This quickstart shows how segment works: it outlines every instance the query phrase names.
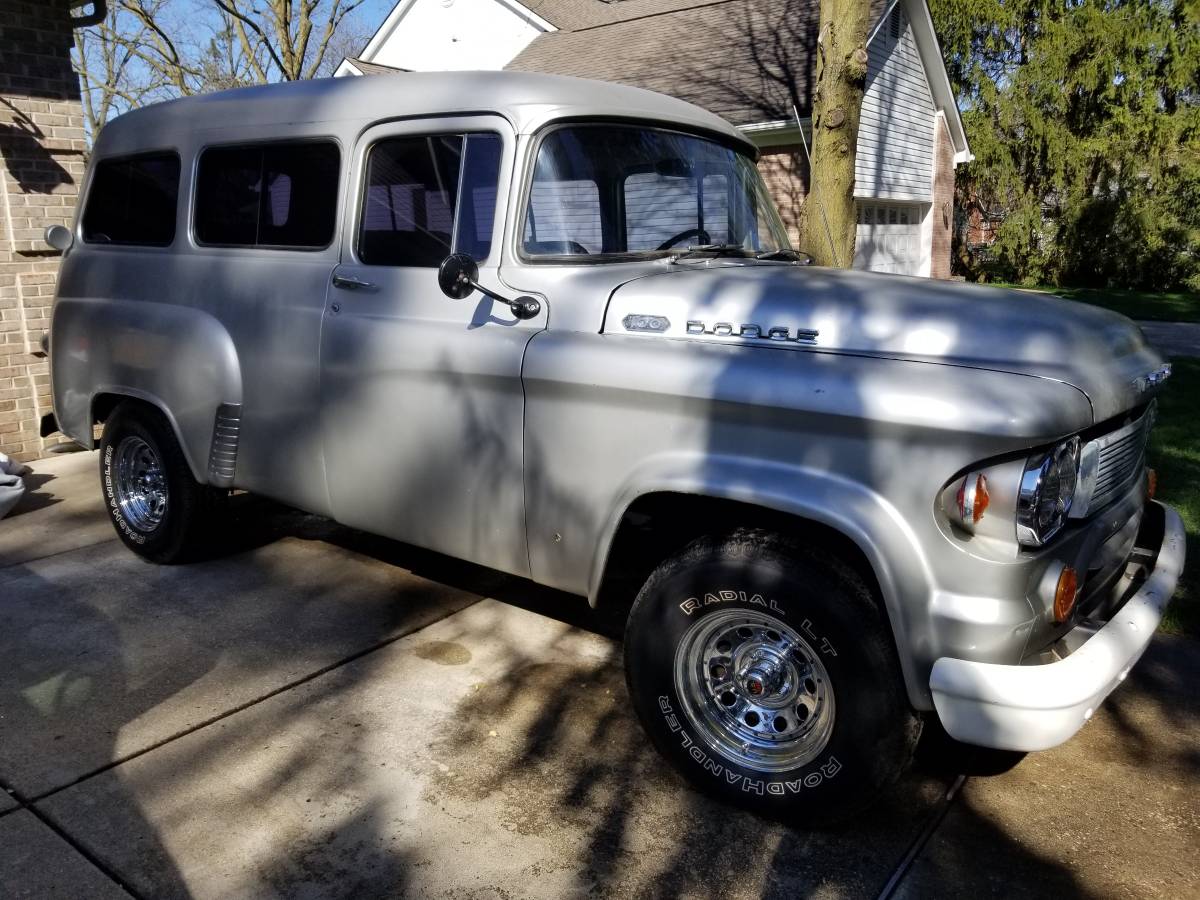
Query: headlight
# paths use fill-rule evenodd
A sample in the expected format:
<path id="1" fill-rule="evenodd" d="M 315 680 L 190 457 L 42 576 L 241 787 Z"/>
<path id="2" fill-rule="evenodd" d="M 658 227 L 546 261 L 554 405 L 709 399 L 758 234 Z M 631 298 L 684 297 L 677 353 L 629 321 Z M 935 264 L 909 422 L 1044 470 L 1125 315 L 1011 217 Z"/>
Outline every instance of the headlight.
<path id="1" fill-rule="evenodd" d="M 1061 529 L 1070 512 L 1075 492 L 1079 465 L 1080 440 L 1076 436 L 1060 444 L 1048 452 L 1029 458 L 1020 483 L 1016 520 L 1017 539 L 1022 545 L 1035 547 L 1043 545 Z"/>

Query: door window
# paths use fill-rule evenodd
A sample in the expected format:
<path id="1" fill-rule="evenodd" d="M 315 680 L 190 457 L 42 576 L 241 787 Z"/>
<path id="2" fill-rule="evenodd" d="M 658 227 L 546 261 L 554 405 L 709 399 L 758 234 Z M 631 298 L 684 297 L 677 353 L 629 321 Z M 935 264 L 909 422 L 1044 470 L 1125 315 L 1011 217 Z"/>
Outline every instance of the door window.
<path id="1" fill-rule="evenodd" d="M 337 145 L 330 141 L 301 142 L 214 147 L 204 150 L 200 157 L 195 207 L 195 233 L 199 243 L 212 245 L 288 249 L 322 249 L 331 243 L 335 228 L 340 155 Z"/>
<path id="2" fill-rule="evenodd" d="M 358 256 L 364 264 L 417 267 L 436 267 L 452 252 L 466 252 L 480 262 L 490 254 L 495 216 L 502 142 L 497 134 L 481 133 L 389 138 L 378 141 L 368 151 L 365 193 L 359 231 Z"/>

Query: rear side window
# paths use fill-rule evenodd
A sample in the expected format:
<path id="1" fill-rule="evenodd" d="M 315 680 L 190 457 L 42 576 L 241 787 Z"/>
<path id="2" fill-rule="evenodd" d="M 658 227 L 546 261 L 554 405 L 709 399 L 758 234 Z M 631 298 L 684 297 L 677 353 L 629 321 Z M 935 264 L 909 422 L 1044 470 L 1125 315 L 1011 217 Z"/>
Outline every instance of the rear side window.
<path id="1" fill-rule="evenodd" d="M 195 207 L 195 237 L 201 244 L 288 249 L 322 249 L 331 243 L 335 230 L 340 151 L 332 141 L 207 148 L 200 156 Z"/>
<path id="2" fill-rule="evenodd" d="M 157 153 L 131 157 L 100 160 L 96 165 L 82 222 L 84 240 L 91 243 L 107 243 L 123 245 L 168 246 L 174 241 L 180 167 L 179 157 L 174 153 Z"/>
<path id="3" fill-rule="evenodd" d="M 498 134 L 478 133 L 382 139 L 370 148 L 358 248 L 359 257 L 364 264 L 417 267 L 436 267 L 453 251 L 468 253 L 479 262 L 489 256 L 494 222 L 502 144 Z"/>

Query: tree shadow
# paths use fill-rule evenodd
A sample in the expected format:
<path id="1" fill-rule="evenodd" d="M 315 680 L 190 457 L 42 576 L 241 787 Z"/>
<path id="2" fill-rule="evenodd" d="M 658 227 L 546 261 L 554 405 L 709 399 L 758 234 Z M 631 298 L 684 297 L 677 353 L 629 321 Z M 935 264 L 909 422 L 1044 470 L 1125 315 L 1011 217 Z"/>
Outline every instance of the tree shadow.
<path id="1" fill-rule="evenodd" d="M 11 175 L 23 193 L 53 193 L 58 186 L 73 183 L 74 179 L 43 144 L 47 136 L 34 121 L 5 98 L 0 97 L 0 102 L 11 111 L 11 122 L 0 122 L 0 153 Z"/>
<path id="2" fill-rule="evenodd" d="M 0 742 L 0 775 L 22 805 L 36 793 L 35 781 L 25 779 L 37 765 L 37 758 L 55 755 L 81 731 L 90 733 L 91 759 L 113 759 L 120 724 L 150 709 L 208 669 L 213 655 L 195 649 L 180 658 L 171 678 L 135 686 L 130 681 L 128 652 L 117 624 L 101 609 L 27 571 L 19 580 L 5 584 L 5 602 L 0 605 L 0 677 L 0 719 L 3 723 L 4 740 Z M 135 791 L 123 790 L 113 801 L 125 812 L 129 840 L 161 863 L 160 881 L 173 896 L 188 896 L 181 873 L 165 849 L 156 829 L 142 816 Z M 129 704 L 123 719 L 112 723 L 104 712 L 116 697 Z M 28 617 L 21 608 L 21 598 L 40 594 L 42 610 Z M 28 751 L 34 759 L 23 758 Z"/>

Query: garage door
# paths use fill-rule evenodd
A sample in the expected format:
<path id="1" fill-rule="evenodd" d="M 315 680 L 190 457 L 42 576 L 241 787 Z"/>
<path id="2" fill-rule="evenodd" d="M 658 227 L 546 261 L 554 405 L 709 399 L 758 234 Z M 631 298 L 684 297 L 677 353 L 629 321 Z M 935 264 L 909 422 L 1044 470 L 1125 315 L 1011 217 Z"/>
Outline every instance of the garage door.
<path id="1" fill-rule="evenodd" d="M 921 222 L 924 208 L 918 204 L 898 204 L 859 201 L 858 206 L 858 219 L 854 267 L 875 271 L 914 275 L 923 275 L 921 244 Z"/>

